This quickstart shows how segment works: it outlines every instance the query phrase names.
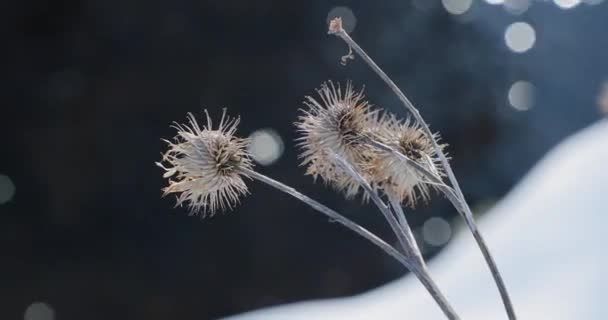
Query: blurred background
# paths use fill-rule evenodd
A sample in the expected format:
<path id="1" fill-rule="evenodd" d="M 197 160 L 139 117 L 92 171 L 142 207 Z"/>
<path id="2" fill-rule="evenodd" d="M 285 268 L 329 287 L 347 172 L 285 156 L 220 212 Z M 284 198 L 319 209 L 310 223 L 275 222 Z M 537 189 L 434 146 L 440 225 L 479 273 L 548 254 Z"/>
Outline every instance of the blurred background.
<path id="1" fill-rule="evenodd" d="M 326 35 L 327 20 L 341 15 L 352 36 L 400 86 L 446 143 L 457 176 L 472 207 L 480 216 L 509 190 L 559 140 L 601 118 L 608 110 L 608 0 L 458 0 L 364 1 L 128 1 L 47 1 L 27 0 L 3 3 L 0 16 L 5 50 L 0 131 L 3 141 L 0 168 L 0 318 L 5 319 L 212 319 L 258 308 L 296 301 L 352 295 L 374 288 L 403 275 L 405 270 L 384 253 L 296 200 L 256 182 L 249 183 L 251 193 L 236 210 L 206 219 L 188 216 L 186 208 L 174 208 L 173 197 L 161 198 L 162 170 L 154 165 L 165 147 L 159 139 L 173 137 L 172 121 L 183 122 L 189 110 L 200 117 L 205 107 L 217 118 L 223 107 L 242 118 L 240 135 L 252 137 L 252 150 L 259 171 L 299 189 L 394 242 L 389 230 L 374 207 L 347 200 L 306 175 L 298 163 L 294 126 L 302 100 L 325 80 L 352 80 L 358 89 L 363 86 L 371 103 L 405 116 L 399 101 L 359 58 L 341 66 L 339 58 L 349 51 L 341 40 Z M 437 195 L 431 203 L 408 211 L 425 254 L 432 259 L 462 228 L 455 211 Z"/>

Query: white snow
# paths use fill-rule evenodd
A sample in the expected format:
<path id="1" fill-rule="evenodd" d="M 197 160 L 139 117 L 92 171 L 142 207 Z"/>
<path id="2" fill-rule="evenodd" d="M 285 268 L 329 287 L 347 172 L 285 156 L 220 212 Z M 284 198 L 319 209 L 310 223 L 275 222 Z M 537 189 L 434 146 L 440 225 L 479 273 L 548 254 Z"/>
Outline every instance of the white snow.
<path id="1" fill-rule="evenodd" d="M 608 291 L 607 267 L 608 255 L 604 246 L 608 241 L 608 195 L 608 120 L 603 120 L 565 140 L 536 165 L 512 192 L 481 219 L 480 228 L 490 247 L 507 284 L 519 319 L 567 319 L 608 320 L 608 301 L 604 293 Z M 229 318 L 233 320 L 314 319 L 343 320 L 384 319 L 445 319 L 428 294 L 415 278 L 408 276 L 356 297 L 299 303 L 260 310 Z M 430 263 L 431 273 L 463 320 L 506 319 L 499 296 L 488 270 L 470 234 L 462 230 L 442 253 Z"/>

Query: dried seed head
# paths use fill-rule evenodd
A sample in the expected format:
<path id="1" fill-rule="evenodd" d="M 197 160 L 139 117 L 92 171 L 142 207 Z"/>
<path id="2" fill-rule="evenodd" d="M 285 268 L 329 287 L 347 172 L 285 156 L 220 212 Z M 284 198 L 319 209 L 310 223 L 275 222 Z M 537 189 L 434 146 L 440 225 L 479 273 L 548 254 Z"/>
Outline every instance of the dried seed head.
<path id="1" fill-rule="evenodd" d="M 330 21 L 328 27 L 328 34 L 333 34 L 338 33 L 343 31 L 342 20 L 342 18 L 340 17 L 336 17 Z"/>
<path id="2" fill-rule="evenodd" d="M 372 110 L 364 98 L 363 91 L 356 93 L 351 83 L 347 82 L 344 92 L 339 85 L 329 82 L 321 84 L 321 88 L 317 90 L 320 100 L 307 96 L 304 102 L 306 108 L 296 125 L 302 136 L 298 139 L 302 152 L 300 156 L 303 160 L 301 164 L 307 166 L 307 173 L 315 178 L 320 177 L 327 183 L 345 192 L 347 199 L 357 194 L 360 188 L 359 183 L 343 170 L 329 154 L 335 153 L 361 171 L 364 163 L 370 159 L 372 150 L 362 139 L 370 123 L 376 116 L 377 112 Z"/>
<path id="3" fill-rule="evenodd" d="M 172 126 L 178 131 L 173 142 L 167 141 L 169 148 L 163 155 L 162 161 L 156 164 L 165 170 L 164 178 L 168 178 L 169 185 L 163 189 L 165 195 L 172 193 L 179 193 L 176 206 L 187 202 L 191 214 L 201 213 L 204 217 L 208 212 L 212 215 L 218 210 L 230 209 L 238 203 L 239 197 L 247 193 L 248 189 L 242 178 L 243 174 L 239 169 L 252 169 L 252 163 L 246 150 L 248 141 L 234 136 L 239 120 L 238 118 L 229 118 L 224 110 L 218 128 L 213 130 L 212 121 L 206 109 L 206 123 L 201 129 L 192 113 L 188 114 L 189 125 L 176 123 Z"/>
<path id="4" fill-rule="evenodd" d="M 413 122 L 409 119 L 401 120 L 392 115 L 385 114 L 377 118 L 372 130 L 375 138 L 415 161 L 429 171 L 439 176 L 444 175 L 435 149 L 432 143 L 422 130 L 417 122 Z M 373 171 L 374 182 L 388 195 L 402 202 L 406 202 L 409 206 L 414 207 L 418 197 L 425 201 L 429 199 L 432 185 L 425 183 L 423 176 L 414 169 L 388 152 L 378 151 L 374 160 L 370 162 L 370 171 Z"/>

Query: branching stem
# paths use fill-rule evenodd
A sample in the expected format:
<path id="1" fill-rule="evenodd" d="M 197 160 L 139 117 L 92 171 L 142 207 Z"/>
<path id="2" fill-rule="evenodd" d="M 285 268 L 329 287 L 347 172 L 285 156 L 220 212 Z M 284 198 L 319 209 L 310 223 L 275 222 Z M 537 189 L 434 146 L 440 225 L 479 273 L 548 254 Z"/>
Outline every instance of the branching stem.
<path id="1" fill-rule="evenodd" d="M 478 229 L 473 216 L 446 156 L 430 129 L 414 105 L 388 76 L 371 58 L 346 32 L 342 27 L 341 18 L 335 18 L 330 24 L 328 33 L 335 35 L 345 41 L 349 47 L 349 50 L 353 49 L 370 67 L 389 87 L 397 96 L 404 106 L 412 115 L 419 124 L 424 132 L 431 140 L 450 182 L 452 191 L 444 189 L 442 190 L 451 201 L 465 221 L 483 255 L 484 258 L 491 272 L 501 296 L 507 315 L 510 320 L 516 320 L 515 312 L 509 295 L 501 275 L 488 247 Z"/>
<path id="2" fill-rule="evenodd" d="M 396 236 L 407 257 L 413 255 L 412 248 L 408 241 L 406 233 L 402 229 L 394 214 L 391 211 L 389 206 L 385 204 L 378 194 L 365 179 L 353 167 L 350 163 L 338 155 L 328 150 L 328 151 L 336 162 L 341 167 L 363 187 L 374 203 L 379 209 L 389 224 L 393 232 Z"/>
<path id="3" fill-rule="evenodd" d="M 416 243 L 409 227 L 405 221 L 405 228 L 400 223 L 395 217 L 388 206 L 384 203 L 378 194 L 364 178 L 355 170 L 351 164 L 335 153 L 331 153 L 335 161 L 352 177 L 362 186 L 369 195 L 372 200 L 384 215 L 400 242 L 407 258 L 409 258 L 412 266 L 412 271 L 434 299 L 441 309 L 447 318 L 453 320 L 460 319 L 445 297 L 441 292 L 432 278 L 417 247 Z"/>
<path id="4" fill-rule="evenodd" d="M 324 214 L 333 220 L 339 223 L 373 243 L 385 252 L 403 264 L 408 269 L 412 270 L 412 265 L 405 256 L 383 240 L 368 230 L 337 212 L 313 199 L 301 193 L 295 189 L 271 178 L 261 174 L 251 169 L 241 168 L 240 171 L 245 175 L 266 184 L 292 196 L 308 205 L 314 209 Z"/>

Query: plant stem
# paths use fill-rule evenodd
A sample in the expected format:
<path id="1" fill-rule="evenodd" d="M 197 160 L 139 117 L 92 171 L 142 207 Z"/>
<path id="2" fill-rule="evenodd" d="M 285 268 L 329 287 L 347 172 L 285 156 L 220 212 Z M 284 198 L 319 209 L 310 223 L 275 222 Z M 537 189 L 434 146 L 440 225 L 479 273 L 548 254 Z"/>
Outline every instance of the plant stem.
<path id="1" fill-rule="evenodd" d="M 382 213 L 389 224 L 393 232 L 396 236 L 406 256 L 412 256 L 413 254 L 412 246 L 410 245 L 406 234 L 403 230 L 388 206 L 384 203 L 375 190 L 371 186 L 353 167 L 353 166 L 340 156 L 330 151 L 328 151 L 342 168 L 362 186 L 369 195 L 372 200 Z"/>
<path id="2" fill-rule="evenodd" d="M 389 152 L 394 156 L 411 166 L 430 180 L 432 184 L 439 188 L 452 204 L 464 219 L 478 246 L 486 262 L 497 285 L 502 299 L 505 304 L 505 308 L 509 316 L 509 319 L 517 319 L 512 308 L 511 301 L 506 289 L 504 282 L 495 262 L 483 237 L 474 221 L 474 218 L 466 202 L 459 199 L 455 191 L 450 187 L 441 182 L 434 174 L 425 168 L 398 151 L 388 146 L 376 141 L 369 139 L 369 144 L 381 150 Z M 395 211 L 398 212 L 396 208 L 400 208 L 400 206 L 396 207 L 394 203 L 391 203 Z M 506 305 L 511 305 L 511 308 L 507 308 Z"/>
<path id="3" fill-rule="evenodd" d="M 398 261 L 415 275 L 431 295 L 449 320 L 458 320 L 460 319 L 447 302 L 447 300 L 442 294 L 424 267 L 415 262 L 414 263 L 380 238 L 363 227 L 333 210 L 311 198 L 284 184 L 250 169 L 239 169 L 243 174 L 286 193 L 310 206 L 316 210 L 324 214 L 373 243 Z"/>
<path id="4" fill-rule="evenodd" d="M 435 300 L 442 310 L 448 319 L 453 320 L 459 320 L 459 317 L 447 302 L 443 303 L 440 303 L 440 297 L 443 301 L 447 301 L 436 284 L 433 280 L 425 265 L 422 265 L 417 263 L 412 271 L 427 290 Z"/>
<path id="5" fill-rule="evenodd" d="M 447 299 L 441 292 L 431 277 L 427 270 L 423 259 L 417 246 L 409 225 L 405 222 L 404 226 L 398 222 L 388 206 L 383 202 L 377 192 L 371 186 L 348 162 L 338 155 L 334 153 L 330 153 L 340 166 L 348 172 L 350 176 L 357 180 L 360 185 L 366 190 L 372 200 L 384 215 L 400 242 L 404 251 L 406 257 L 412 259 L 412 271 L 425 287 L 444 313 L 448 319 L 459 319 L 459 317 L 450 305 Z"/>
<path id="6" fill-rule="evenodd" d="M 412 231 L 407 221 L 407 219 L 403 210 L 400 202 L 393 196 L 389 196 L 389 201 L 393 210 L 397 216 L 401 226 L 407 237 L 410 243 L 410 245 L 413 249 L 414 256 L 421 264 L 425 264 L 425 262 L 419 247 L 414 236 Z"/>
<path id="7" fill-rule="evenodd" d="M 239 170 L 245 175 L 268 185 L 288 194 L 312 207 L 314 209 L 322 213 L 368 240 L 377 246 L 385 252 L 399 261 L 408 269 L 412 268 L 411 263 L 397 250 L 380 238 L 368 230 L 337 212 L 309 197 L 301 193 L 295 189 L 271 178 L 250 169 L 242 168 Z"/>
<path id="8" fill-rule="evenodd" d="M 432 281 L 428 283 L 424 283 L 429 279 L 433 280 L 432 279 L 418 245 L 416 241 L 412 231 L 408 223 L 404 212 L 402 208 L 401 204 L 395 197 L 389 196 L 390 203 L 402 226 L 402 228 L 406 233 L 413 249 L 416 262 L 416 267 L 420 269 L 418 269 L 413 271 L 423 284 L 432 295 L 437 294 L 435 293 L 441 294 L 435 283 Z"/>
<path id="9" fill-rule="evenodd" d="M 432 143 L 447 174 L 449 180 L 455 192 L 457 199 L 462 210 L 458 210 L 461 214 L 474 237 L 477 244 L 480 249 L 489 268 L 499 291 L 506 311 L 510 320 L 516 320 L 515 312 L 510 298 L 502 277 L 494 260 L 490 253 L 486 244 L 477 227 L 470 209 L 446 157 L 429 127 L 421 116 L 419 112 L 412 103 L 390 78 L 386 74 L 369 56 L 346 32 L 342 27 L 341 18 L 336 18 L 330 22 L 329 33 L 337 36 L 345 41 L 372 69 L 389 87 L 397 96 L 408 111 L 412 114 Z"/>

